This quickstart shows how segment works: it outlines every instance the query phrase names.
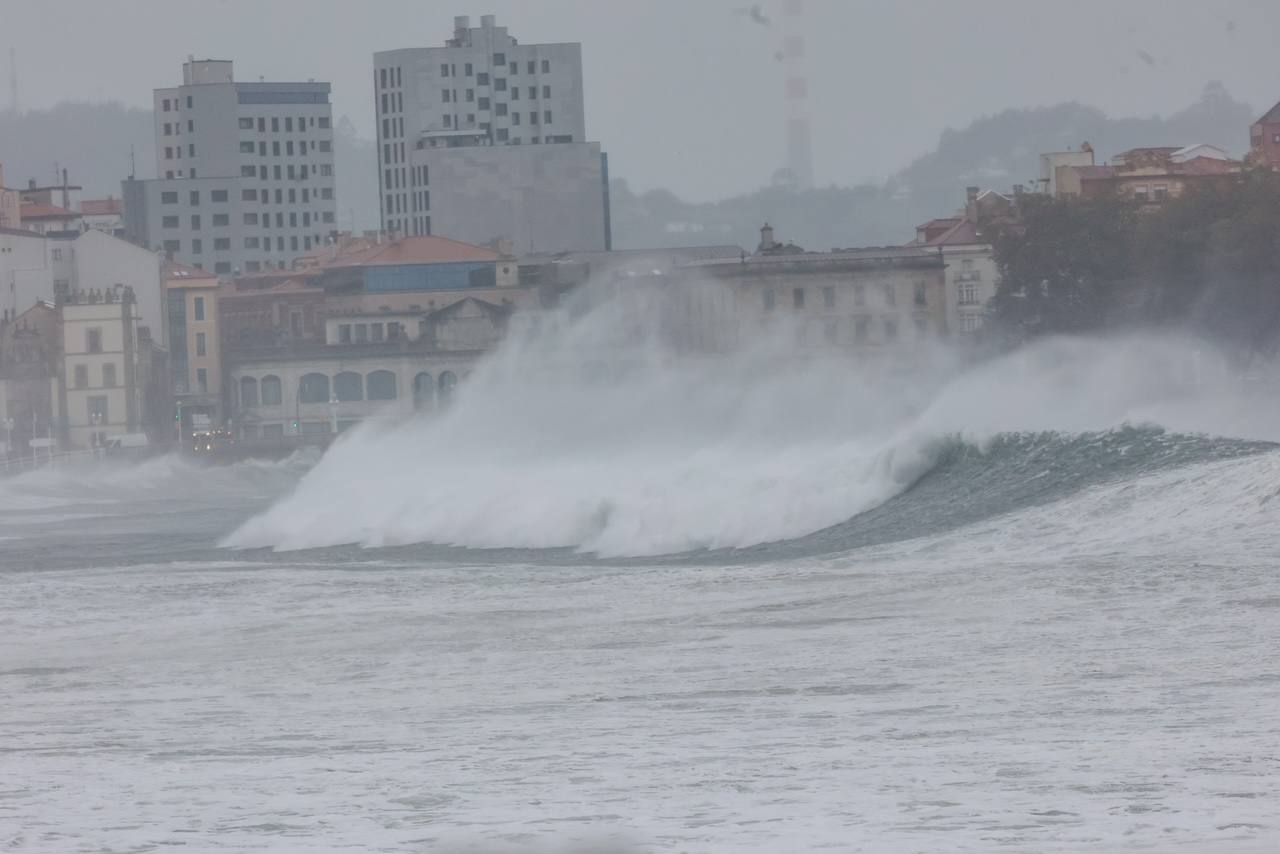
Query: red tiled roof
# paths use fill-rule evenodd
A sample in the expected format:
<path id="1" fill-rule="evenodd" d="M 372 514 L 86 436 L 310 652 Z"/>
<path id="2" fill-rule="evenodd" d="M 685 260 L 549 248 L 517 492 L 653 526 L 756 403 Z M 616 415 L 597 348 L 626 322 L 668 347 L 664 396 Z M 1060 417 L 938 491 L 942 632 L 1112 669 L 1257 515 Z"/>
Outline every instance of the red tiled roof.
<path id="1" fill-rule="evenodd" d="M 965 217 L 946 231 L 928 242 L 929 246 L 950 245 L 979 244 L 989 242 L 979 235 L 976 224 Z"/>
<path id="2" fill-rule="evenodd" d="M 496 261 L 502 257 L 497 253 L 481 247 L 437 236 L 411 236 L 341 251 L 331 260 L 321 260 L 319 266 L 323 268 L 340 268 L 362 266 L 418 265 L 424 264 Z"/>
<path id="3" fill-rule="evenodd" d="M 917 231 L 941 226 L 945 226 L 949 228 L 960 221 L 961 217 L 946 217 L 944 218 L 936 218 L 916 226 Z"/>
<path id="4" fill-rule="evenodd" d="M 76 219 L 81 215 L 58 206 L 33 203 L 26 203 L 21 206 L 20 215 L 23 220 L 50 219 Z"/>
<path id="5" fill-rule="evenodd" d="M 119 214 L 123 212 L 122 199 L 108 198 L 104 199 L 82 200 L 80 206 L 82 215 L 96 215 Z"/>

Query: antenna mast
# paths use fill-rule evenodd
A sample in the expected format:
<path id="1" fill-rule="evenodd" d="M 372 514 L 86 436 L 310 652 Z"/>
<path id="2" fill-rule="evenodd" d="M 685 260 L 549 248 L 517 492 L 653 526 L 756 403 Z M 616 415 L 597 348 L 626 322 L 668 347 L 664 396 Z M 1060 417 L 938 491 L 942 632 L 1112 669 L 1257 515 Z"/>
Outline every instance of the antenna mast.
<path id="1" fill-rule="evenodd" d="M 798 189 L 810 189 L 813 184 L 813 174 L 809 117 L 807 106 L 808 87 L 805 72 L 805 46 L 803 32 L 803 12 L 804 0 L 785 0 L 784 13 L 784 35 L 782 57 L 786 76 L 787 138 L 788 167 Z"/>

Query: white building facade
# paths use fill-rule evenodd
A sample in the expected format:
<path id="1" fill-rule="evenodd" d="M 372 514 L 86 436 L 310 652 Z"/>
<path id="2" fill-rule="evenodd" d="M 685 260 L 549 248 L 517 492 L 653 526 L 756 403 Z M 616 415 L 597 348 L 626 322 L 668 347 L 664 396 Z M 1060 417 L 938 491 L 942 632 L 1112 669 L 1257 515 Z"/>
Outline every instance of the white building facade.
<path id="1" fill-rule="evenodd" d="M 523 251 L 599 250 L 610 246 L 607 161 L 598 144 L 587 142 L 580 44 L 520 44 L 488 14 L 473 28 L 467 15 L 455 18 L 454 36 L 442 46 L 384 51 L 374 55 L 374 84 L 378 134 L 379 180 L 383 230 L 400 234 L 435 234 L 482 245 L 506 239 Z M 572 216 L 548 213 L 543 205 L 554 197 Z"/>
<path id="2" fill-rule="evenodd" d="M 232 62 L 217 60 L 189 61 L 183 65 L 183 86 L 154 90 L 157 179 L 124 181 L 125 229 L 131 240 L 191 265 L 220 275 L 288 268 L 296 257 L 310 252 L 337 228 L 330 84 L 321 82 L 247 83 L 233 81 Z"/>

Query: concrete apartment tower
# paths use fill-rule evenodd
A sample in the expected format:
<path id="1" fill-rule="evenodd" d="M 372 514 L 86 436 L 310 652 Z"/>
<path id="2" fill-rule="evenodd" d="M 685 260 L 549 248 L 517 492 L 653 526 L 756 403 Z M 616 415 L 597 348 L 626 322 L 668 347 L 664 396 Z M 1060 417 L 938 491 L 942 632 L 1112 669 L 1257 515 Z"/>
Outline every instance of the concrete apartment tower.
<path id="1" fill-rule="evenodd" d="M 373 56 L 383 230 L 404 235 L 434 234 L 480 245 L 501 245 L 516 253 L 610 249 L 607 157 L 596 142 L 587 142 L 580 43 L 520 44 L 488 14 L 473 28 L 467 15 L 454 18 L 454 35 L 443 46 L 383 51 Z"/>
<path id="2" fill-rule="evenodd" d="M 189 59 L 183 66 L 183 85 L 154 90 L 156 179 L 123 181 L 126 237 L 188 265 L 222 275 L 288 268 L 294 259 L 318 246 L 337 228 L 330 84 L 317 82 L 235 82 L 231 61 Z"/>

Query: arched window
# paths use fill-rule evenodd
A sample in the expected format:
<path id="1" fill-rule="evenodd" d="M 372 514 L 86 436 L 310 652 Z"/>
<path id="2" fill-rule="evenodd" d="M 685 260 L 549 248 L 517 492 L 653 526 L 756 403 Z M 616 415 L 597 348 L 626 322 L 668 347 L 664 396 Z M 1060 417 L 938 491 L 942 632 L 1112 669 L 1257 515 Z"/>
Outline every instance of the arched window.
<path id="1" fill-rule="evenodd" d="M 257 406 L 259 402 L 259 394 L 258 381 L 253 377 L 245 376 L 240 379 L 240 402 L 242 407 L 248 408 Z"/>
<path id="2" fill-rule="evenodd" d="M 367 391 L 368 400 L 393 400 L 397 398 L 396 376 L 393 372 L 385 370 L 376 370 L 368 374 L 366 379 Z"/>
<path id="3" fill-rule="evenodd" d="M 333 384 L 334 394 L 339 401 L 358 401 L 363 399 L 363 381 L 360 374 L 353 372 L 341 372 L 334 377 Z"/>
<path id="4" fill-rule="evenodd" d="M 327 403 L 330 398 L 330 386 L 329 379 L 326 375 L 317 373 L 309 373 L 302 377 L 299 386 L 298 394 L 300 403 Z"/>
<path id="5" fill-rule="evenodd" d="M 435 400 L 433 377 L 427 372 L 421 372 L 415 376 L 413 390 L 415 410 L 430 409 Z"/>
<path id="6" fill-rule="evenodd" d="M 448 370 L 440 374 L 438 383 L 439 383 L 438 395 L 440 407 L 447 406 L 452 400 L 457 383 L 457 376 Z"/>
<path id="7" fill-rule="evenodd" d="M 260 382 L 260 386 L 261 404 L 265 406 L 280 405 L 282 402 L 282 387 L 280 377 L 273 375 L 263 376 Z"/>

